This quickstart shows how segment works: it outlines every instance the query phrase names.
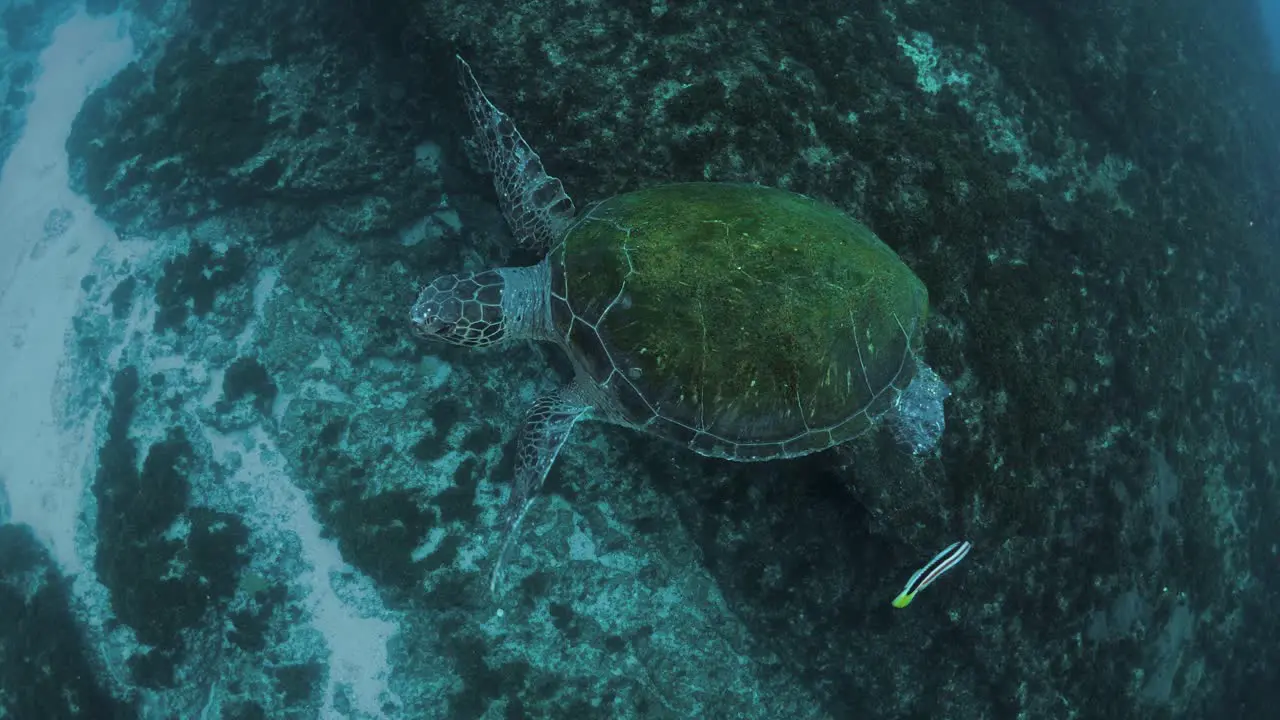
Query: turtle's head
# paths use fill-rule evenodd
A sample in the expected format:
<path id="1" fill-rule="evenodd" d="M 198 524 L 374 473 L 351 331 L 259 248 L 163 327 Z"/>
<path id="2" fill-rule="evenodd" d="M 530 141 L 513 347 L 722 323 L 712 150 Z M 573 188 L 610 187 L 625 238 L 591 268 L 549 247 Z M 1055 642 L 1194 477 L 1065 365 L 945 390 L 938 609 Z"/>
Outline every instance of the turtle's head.
<path id="1" fill-rule="evenodd" d="M 485 272 L 448 275 L 437 278 L 421 290 L 411 310 L 411 321 L 414 333 L 423 338 L 469 347 L 487 346 L 502 341 L 505 336 L 502 307 L 504 280 L 500 272 L 491 270 Z"/>

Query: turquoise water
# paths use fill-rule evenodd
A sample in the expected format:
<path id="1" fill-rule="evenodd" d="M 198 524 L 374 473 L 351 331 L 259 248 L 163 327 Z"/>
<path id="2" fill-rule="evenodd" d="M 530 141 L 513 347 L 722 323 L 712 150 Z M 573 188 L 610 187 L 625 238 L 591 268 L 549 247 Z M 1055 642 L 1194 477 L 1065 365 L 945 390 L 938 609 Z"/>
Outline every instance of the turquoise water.
<path id="1" fill-rule="evenodd" d="M 1267 33 L 1271 43 L 1273 65 L 1280 71 L 1280 0 L 1259 0 Z"/>

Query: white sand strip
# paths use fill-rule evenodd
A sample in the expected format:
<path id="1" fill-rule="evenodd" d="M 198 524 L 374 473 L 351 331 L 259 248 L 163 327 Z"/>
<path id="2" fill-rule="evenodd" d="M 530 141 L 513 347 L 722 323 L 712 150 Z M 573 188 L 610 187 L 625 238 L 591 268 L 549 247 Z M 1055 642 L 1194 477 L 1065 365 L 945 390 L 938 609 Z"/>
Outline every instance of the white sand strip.
<path id="1" fill-rule="evenodd" d="M 82 299 L 81 280 L 89 272 L 96 253 L 115 236 L 84 199 L 70 191 L 65 143 L 73 121 L 88 94 L 131 61 L 135 50 L 118 17 L 92 18 L 81 12 L 55 30 L 51 44 L 41 55 L 25 129 L 0 173 L 0 473 L 9 497 L 13 522 L 29 524 L 67 574 L 80 572 L 82 563 L 75 550 L 74 535 L 90 463 L 95 456 L 92 418 L 75 418 L 80 433 L 69 435 L 60 428 L 57 380 L 73 318 Z"/>

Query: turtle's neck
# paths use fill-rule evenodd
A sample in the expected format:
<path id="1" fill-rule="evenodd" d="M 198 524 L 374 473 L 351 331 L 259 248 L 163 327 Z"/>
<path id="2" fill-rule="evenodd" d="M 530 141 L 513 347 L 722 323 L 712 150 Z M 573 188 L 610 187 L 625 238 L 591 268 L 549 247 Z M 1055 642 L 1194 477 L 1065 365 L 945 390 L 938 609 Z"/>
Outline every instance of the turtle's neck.
<path id="1" fill-rule="evenodd" d="M 554 338 L 549 310 L 550 275 L 546 259 L 536 265 L 527 267 L 504 267 L 497 270 L 503 278 L 502 311 L 506 340 L 550 340 Z"/>

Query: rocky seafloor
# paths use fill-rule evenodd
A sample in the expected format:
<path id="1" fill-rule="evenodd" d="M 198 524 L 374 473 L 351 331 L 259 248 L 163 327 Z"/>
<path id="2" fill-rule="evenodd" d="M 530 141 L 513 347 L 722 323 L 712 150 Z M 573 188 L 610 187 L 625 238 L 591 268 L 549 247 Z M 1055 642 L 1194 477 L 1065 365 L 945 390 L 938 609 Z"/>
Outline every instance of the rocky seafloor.
<path id="1" fill-rule="evenodd" d="M 1270 435 L 1278 417 L 1276 245 L 1280 232 L 1280 99 L 1252 2 L 1020 0 L 771 4 L 408 0 L 372 3 L 123 0 L 76 7 L 18 2 L 2 13 L 8 40 L 0 150 L 13 148 L 52 28 L 76 13 L 119 25 L 135 57 L 85 99 L 64 142 L 72 187 L 117 234 L 84 277 L 56 405 L 64 428 L 93 442 L 75 527 L 76 573 L 18 511 L 0 530 L 0 706 L 9 717 L 434 718 L 1267 718 L 1280 670 L 1280 481 Z M 452 55 L 460 52 L 578 203 L 661 182 L 708 179 L 767 183 L 822 198 L 864 219 L 926 282 L 933 305 L 926 358 L 952 388 L 942 447 L 917 460 L 882 433 L 804 460 L 756 464 L 717 462 L 621 429 L 586 423 L 560 455 L 497 598 L 487 588 L 515 434 L 528 405 L 569 377 L 554 349 L 520 344 L 495 353 L 421 344 L 407 331 L 407 311 L 420 284 L 439 274 L 533 260 L 512 250 L 489 180 L 470 150 Z M 904 611 L 889 606 L 905 578 L 938 548 L 962 536 L 975 544 L 969 559 Z M 63 242 L 55 207 L 47 224 L 50 253 Z"/>

